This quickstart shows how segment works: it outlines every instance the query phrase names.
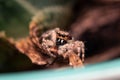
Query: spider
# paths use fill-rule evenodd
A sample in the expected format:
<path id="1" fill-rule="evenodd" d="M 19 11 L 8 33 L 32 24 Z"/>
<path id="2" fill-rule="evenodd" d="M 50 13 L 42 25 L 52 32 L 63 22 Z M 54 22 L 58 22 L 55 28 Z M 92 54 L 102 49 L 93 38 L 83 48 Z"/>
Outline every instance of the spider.
<path id="1" fill-rule="evenodd" d="M 69 65 L 74 67 L 79 66 L 83 66 L 84 56 L 84 43 L 81 41 L 75 41 L 73 37 L 67 32 L 59 29 L 59 28 L 52 29 L 45 32 L 41 35 L 39 35 L 40 28 L 36 25 L 38 24 L 32 22 L 31 24 L 30 22 L 30 34 L 28 38 L 26 39 L 28 40 L 21 41 L 16 44 L 16 46 L 21 52 L 25 54 L 31 59 L 32 63 L 34 63 L 40 65 L 45 65 L 54 63 L 55 60 L 61 57 L 62 57 L 63 62 L 64 60 L 68 60 L 68 63 Z"/>

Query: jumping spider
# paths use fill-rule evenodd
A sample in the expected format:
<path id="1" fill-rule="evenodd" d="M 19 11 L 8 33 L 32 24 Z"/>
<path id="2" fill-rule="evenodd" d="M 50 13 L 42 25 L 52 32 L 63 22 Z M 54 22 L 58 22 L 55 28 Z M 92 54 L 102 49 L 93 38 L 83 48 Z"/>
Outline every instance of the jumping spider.
<path id="1" fill-rule="evenodd" d="M 16 46 L 18 49 L 29 57 L 33 63 L 35 63 L 39 65 L 45 65 L 55 63 L 53 62 L 61 56 L 63 61 L 67 60 L 69 61 L 69 65 L 74 67 L 77 66 L 83 66 L 84 56 L 84 43 L 81 41 L 75 41 L 73 38 L 68 32 L 64 31 L 63 31 L 58 28 L 53 29 L 46 32 L 41 35 L 39 35 L 39 26 L 38 28 L 37 24 L 31 23 L 30 26 L 30 35 L 27 40 L 22 41 L 17 43 Z"/>

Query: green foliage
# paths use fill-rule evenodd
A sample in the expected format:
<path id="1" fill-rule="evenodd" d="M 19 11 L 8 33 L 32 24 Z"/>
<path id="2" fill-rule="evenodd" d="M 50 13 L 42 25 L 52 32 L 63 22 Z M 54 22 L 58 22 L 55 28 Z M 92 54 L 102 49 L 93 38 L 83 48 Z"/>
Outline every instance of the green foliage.
<path id="1" fill-rule="evenodd" d="M 0 0 L 0 32 L 1 30 L 5 30 L 5 31 L 8 36 L 17 37 L 19 37 L 27 35 L 28 29 L 28 24 L 30 16 L 30 14 L 25 11 L 22 7 L 13 0 Z"/>

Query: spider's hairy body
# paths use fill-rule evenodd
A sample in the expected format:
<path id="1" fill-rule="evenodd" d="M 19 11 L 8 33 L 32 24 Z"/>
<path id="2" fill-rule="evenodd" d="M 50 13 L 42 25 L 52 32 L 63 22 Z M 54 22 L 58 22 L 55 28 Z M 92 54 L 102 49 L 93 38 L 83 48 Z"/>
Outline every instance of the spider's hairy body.
<path id="1" fill-rule="evenodd" d="M 22 44 L 18 43 L 19 44 L 21 45 L 16 45 L 20 51 L 24 53 L 31 59 L 33 63 L 40 65 L 46 65 L 54 63 L 56 59 L 60 58 L 61 57 L 62 57 L 62 61 L 68 60 L 69 64 L 68 62 L 69 65 L 74 67 L 77 66 L 83 66 L 84 56 L 84 43 L 81 41 L 75 41 L 73 38 L 68 32 L 60 30 L 59 28 L 52 29 L 45 32 L 41 35 L 39 35 L 40 28 L 35 23 L 31 22 L 30 25 L 30 32 L 29 39 L 26 41 L 20 43 Z M 80 58 L 81 57 L 83 58 Z"/>

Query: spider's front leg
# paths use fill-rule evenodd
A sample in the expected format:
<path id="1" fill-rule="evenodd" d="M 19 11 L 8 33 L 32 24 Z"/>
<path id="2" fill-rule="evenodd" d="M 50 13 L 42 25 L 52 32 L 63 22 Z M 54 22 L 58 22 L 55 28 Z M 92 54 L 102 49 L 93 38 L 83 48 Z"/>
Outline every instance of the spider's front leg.
<path id="1" fill-rule="evenodd" d="M 83 66 L 83 64 L 81 60 L 78 55 L 71 50 L 70 50 L 65 53 L 63 55 L 64 58 L 68 58 L 69 60 L 69 65 L 74 67 Z"/>
<path id="2" fill-rule="evenodd" d="M 39 46 L 38 44 L 39 44 L 40 31 L 41 31 L 40 27 L 38 27 L 38 23 L 34 22 L 36 21 L 31 21 L 29 25 L 29 35 L 31 39 L 31 41 Z"/>
<path id="3" fill-rule="evenodd" d="M 84 62 L 85 54 L 85 46 L 83 42 L 81 40 L 81 48 L 82 58 L 82 62 Z"/>
<path id="4" fill-rule="evenodd" d="M 83 42 L 81 41 L 76 41 L 75 44 L 76 47 L 75 47 L 77 50 L 77 55 L 80 56 L 81 56 L 82 63 L 83 61 L 84 63 L 85 51 L 85 46 Z"/>

